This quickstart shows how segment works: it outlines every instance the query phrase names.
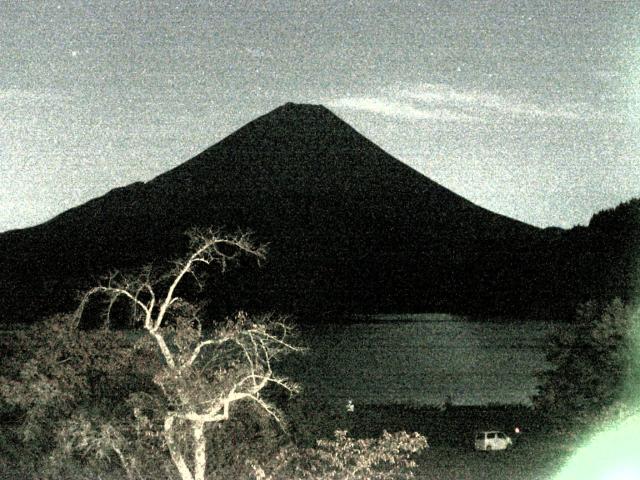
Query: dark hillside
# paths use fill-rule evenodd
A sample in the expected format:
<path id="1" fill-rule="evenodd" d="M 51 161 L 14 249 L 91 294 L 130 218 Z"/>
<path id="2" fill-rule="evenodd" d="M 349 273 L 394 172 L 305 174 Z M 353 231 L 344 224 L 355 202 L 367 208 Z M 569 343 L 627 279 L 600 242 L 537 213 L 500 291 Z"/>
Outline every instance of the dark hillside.
<path id="1" fill-rule="evenodd" d="M 451 192 L 393 158 L 322 106 L 287 104 L 251 122 L 192 159 L 146 183 L 138 183 L 112 191 L 36 227 L 0 234 L 0 286 L 6 294 L 0 300 L 6 321 L 31 320 L 60 309 L 71 308 L 75 288 L 85 288 L 110 269 L 134 269 L 150 262 L 160 266 L 185 251 L 184 231 L 193 226 L 220 226 L 229 231 L 250 229 L 258 241 L 269 243 L 268 263 L 259 270 L 249 265 L 227 274 L 223 282 L 214 282 L 208 293 L 218 309 L 241 307 L 299 312 L 356 311 L 438 311 L 524 315 L 567 300 L 559 297 L 554 285 L 561 272 L 549 268 L 550 260 L 567 260 L 562 246 L 571 241 L 562 231 L 542 230 L 488 211 Z"/>

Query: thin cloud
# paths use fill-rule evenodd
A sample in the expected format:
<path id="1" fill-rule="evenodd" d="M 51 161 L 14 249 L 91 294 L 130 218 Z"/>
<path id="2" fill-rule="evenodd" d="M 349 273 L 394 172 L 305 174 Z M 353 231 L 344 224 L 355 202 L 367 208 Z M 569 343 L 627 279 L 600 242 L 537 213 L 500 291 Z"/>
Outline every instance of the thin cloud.
<path id="1" fill-rule="evenodd" d="M 505 116 L 512 116 L 542 118 L 580 119 L 581 115 L 566 106 L 562 106 L 550 108 L 543 106 L 511 96 L 506 96 L 475 90 L 457 90 L 448 85 L 440 84 L 420 84 L 409 88 L 398 89 L 396 95 L 400 98 L 414 101 L 423 104 L 454 107 L 482 114 L 489 114 L 493 113 Z"/>
<path id="2" fill-rule="evenodd" d="M 329 102 L 330 107 L 361 111 L 378 114 L 398 119 L 415 121 L 422 120 L 426 120 L 446 122 L 474 122 L 480 120 L 472 115 L 445 108 L 419 108 L 409 102 L 397 101 L 382 97 L 344 97 Z"/>
<path id="3" fill-rule="evenodd" d="M 448 85 L 440 84 L 416 84 L 418 85 L 385 88 L 378 95 L 366 96 L 342 97 L 328 102 L 330 107 L 373 113 L 401 120 L 416 121 L 451 122 L 489 122 L 506 119 L 551 119 L 582 120 L 594 117 L 595 113 L 591 112 L 582 105 L 569 104 L 553 106 L 542 105 L 513 95 L 500 95 L 492 92 L 456 89 Z"/>

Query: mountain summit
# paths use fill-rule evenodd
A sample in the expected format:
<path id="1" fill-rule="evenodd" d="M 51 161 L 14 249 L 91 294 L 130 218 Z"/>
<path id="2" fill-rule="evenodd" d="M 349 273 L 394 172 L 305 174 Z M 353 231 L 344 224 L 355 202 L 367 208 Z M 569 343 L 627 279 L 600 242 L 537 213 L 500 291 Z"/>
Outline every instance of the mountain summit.
<path id="1" fill-rule="evenodd" d="M 390 156 L 323 106 L 288 103 L 253 121 L 186 162 L 148 182 L 118 188 L 35 227 L 0 234 L 1 267 L 2 311 L 7 319 L 28 320 L 72 306 L 74 290 L 92 285 L 97 277 L 113 269 L 135 269 L 147 264 L 161 265 L 186 251 L 184 232 L 194 226 L 222 227 L 228 231 L 251 230 L 256 240 L 269 244 L 268 263 L 262 269 L 238 270 L 207 292 L 214 305 L 224 310 L 237 307 L 291 311 L 438 311 L 499 313 L 518 312 L 533 299 L 532 283 L 539 282 L 538 253 L 550 233 L 489 211 L 471 203 Z"/>

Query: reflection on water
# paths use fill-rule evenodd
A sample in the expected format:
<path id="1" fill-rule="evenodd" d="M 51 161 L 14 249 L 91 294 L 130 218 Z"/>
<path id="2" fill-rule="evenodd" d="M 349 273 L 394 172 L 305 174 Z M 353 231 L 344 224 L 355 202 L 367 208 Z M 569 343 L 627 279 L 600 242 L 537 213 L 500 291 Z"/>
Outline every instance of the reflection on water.
<path id="1" fill-rule="evenodd" d="M 344 401 L 351 398 L 356 403 L 404 403 L 416 405 L 439 404 L 449 397 L 456 404 L 516 403 L 527 404 L 536 390 L 535 372 L 548 366 L 544 359 L 544 340 L 551 327 L 547 322 L 510 322 L 472 321 L 448 315 L 417 314 L 413 315 L 390 315 L 362 318 L 350 325 L 327 324 L 304 328 L 301 339 L 310 349 L 306 355 L 288 359 L 280 368 L 281 372 L 300 382 L 307 391 L 329 400 Z"/>

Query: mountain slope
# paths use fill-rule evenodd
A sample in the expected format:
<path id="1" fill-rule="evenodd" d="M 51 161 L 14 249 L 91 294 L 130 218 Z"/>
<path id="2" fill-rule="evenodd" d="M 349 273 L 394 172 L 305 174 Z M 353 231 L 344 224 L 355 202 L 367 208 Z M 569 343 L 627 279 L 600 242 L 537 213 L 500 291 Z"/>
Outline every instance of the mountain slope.
<path id="1" fill-rule="evenodd" d="M 538 255 L 553 234 L 491 212 L 469 202 L 393 158 L 322 106 L 287 104 L 251 122 L 192 159 L 150 181 L 120 188 L 68 211 L 37 227 L 0 234 L 1 287 L 6 293 L 0 303 L 6 321 L 30 320 L 72 305 L 73 291 L 95 283 L 95 278 L 111 269 L 134 269 L 151 262 L 159 265 L 185 251 L 184 231 L 193 226 L 219 226 L 231 231 L 251 229 L 258 241 L 269 243 L 268 263 L 263 269 L 241 268 L 205 292 L 221 310 L 241 306 L 292 311 L 325 311 L 436 310 L 485 313 L 522 313 L 532 300 L 531 283 L 542 282 L 540 265 L 546 261 Z"/>

